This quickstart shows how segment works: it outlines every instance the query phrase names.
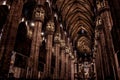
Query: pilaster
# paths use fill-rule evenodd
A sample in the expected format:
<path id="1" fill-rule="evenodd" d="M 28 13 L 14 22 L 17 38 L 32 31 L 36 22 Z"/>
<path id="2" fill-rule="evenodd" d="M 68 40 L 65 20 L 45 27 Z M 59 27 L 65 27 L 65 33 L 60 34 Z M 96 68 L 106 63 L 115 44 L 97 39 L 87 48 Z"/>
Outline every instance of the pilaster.
<path id="1" fill-rule="evenodd" d="M 59 64 L 60 60 L 59 61 L 60 53 L 60 44 L 61 34 L 57 32 L 55 35 L 54 39 L 54 43 L 55 53 L 56 58 L 55 61 L 55 63 L 56 61 L 55 66 L 54 79 L 59 79 L 59 70 L 60 72 L 59 68 Z"/>
<path id="2" fill-rule="evenodd" d="M 10 64 L 11 54 L 12 56 L 12 51 L 13 51 L 16 38 L 17 31 L 20 19 L 21 19 L 21 17 L 23 5 L 24 4 L 23 1 L 16 1 L 18 2 L 14 1 L 13 2 L 12 6 L 11 4 L 10 12 L 7 18 L 7 20 L 4 26 L 2 27 L 4 28 L 3 35 L 1 39 L 0 46 L 0 53 L 3 54 L 0 65 L 1 65 L 0 68 L 0 76 L 5 77 L 3 78 L 7 78 Z M 15 6 L 17 7 L 14 7 Z"/>
<path id="3" fill-rule="evenodd" d="M 53 21 L 49 21 L 47 24 L 46 28 L 47 40 L 47 45 L 46 43 L 47 47 L 47 55 L 45 69 L 45 77 L 51 77 L 51 66 L 52 54 L 52 50 L 53 38 L 53 34 L 55 30 L 55 26 Z"/>
<path id="4" fill-rule="evenodd" d="M 65 73 L 65 45 L 66 45 L 64 40 L 61 40 L 61 66 L 60 75 L 60 79 L 64 79 Z"/>
<path id="5" fill-rule="evenodd" d="M 114 56 L 114 49 L 111 36 L 111 30 L 113 26 L 113 24 L 110 11 L 108 3 L 108 1 L 102 0 L 104 1 L 99 1 L 98 0 L 99 4 L 97 4 L 97 13 L 100 18 L 96 21 L 99 22 L 100 20 L 101 24 L 96 26 L 98 28 L 99 32 L 99 40 L 98 44 L 100 49 L 98 50 L 101 50 L 100 53 L 96 54 L 97 55 L 99 54 L 100 55 L 98 59 L 102 59 L 101 60 L 102 73 L 100 73 L 104 75 L 100 75 L 103 77 L 103 80 L 109 79 L 109 78 L 117 80 L 117 73 L 115 61 Z M 97 70 L 97 74 L 98 76 L 97 75 L 98 79 L 100 76 L 98 74 L 99 74 L 98 69 Z M 96 62 L 97 68 L 98 68 L 100 65 L 98 66 Z M 96 58 L 97 60 L 97 57 Z"/>
<path id="6" fill-rule="evenodd" d="M 32 40 L 31 49 L 30 58 L 28 62 L 30 62 L 28 64 L 30 65 L 27 67 L 29 67 L 32 74 L 30 76 L 31 79 L 38 79 L 38 64 L 39 54 L 40 54 L 39 50 L 41 43 L 41 35 L 42 25 L 44 21 L 45 11 L 43 6 L 38 4 L 34 10 L 33 14 L 34 12 L 33 16 L 34 24 L 35 24 L 34 29 Z"/>

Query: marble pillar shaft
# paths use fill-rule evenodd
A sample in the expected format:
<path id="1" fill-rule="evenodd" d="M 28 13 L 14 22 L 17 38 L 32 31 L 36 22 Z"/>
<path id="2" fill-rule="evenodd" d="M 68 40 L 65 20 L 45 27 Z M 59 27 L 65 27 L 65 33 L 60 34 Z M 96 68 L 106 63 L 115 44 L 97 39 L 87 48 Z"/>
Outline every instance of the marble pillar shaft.
<path id="1" fill-rule="evenodd" d="M 68 62 L 69 54 L 66 54 L 66 71 L 65 76 L 66 78 L 64 79 L 68 80 L 69 71 L 69 67 Z"/>
<path id="2" fill-rule="evenodd" d="M 107 52 L 106 53 L 108 57 L 109 61 L 109 66 L 110 68 L 109 69 L 111 77 L 115 79 L 116 80 L 118 80 L 118 76 L 117 73 L 118 75 L 117 70 L 114 57 L 114 52 L 115 54 L 112 40 L 111 31 L 111 30 L 113 26 L 111 15 L 110 11 L 109 10 L 105 10 L 102 14 L 101 12 L 101 16 L 103 20 L 104 26 L 104 30 L 106 41 L 106 43 L 107 47 L 106 45 Z M 106 0 L 106 6 L 108 6 L 108 2 Z"/>
<path id="3" fill-rule="evenodd" d="M 53 36 L 54 35 L 50 34 L 52 35 L 48 34 L 47 39 L 47 61 L 46 59 L 47 63 L 46 61 L 45 74 L 46 76 L 50 76 L 51 72 L 51 64 L 52 52 L 52 48 Z"/>
<path id="4" fill-rule="evenodd" d="M 63 79 L 65 74 L 65 52 L 64 47 L 61 52 L 61 74 L 60 75 L 61 79 Z"/>
<path id="5" fill-rule="evenodd" d="M 71 59 L 69 55 L 68 62 L 68 79 L 70 80 L 71 78 Z"/>
<path id="6" fill-rule="evenodd" d="M 55 67 L 55 74 L 54 72 L 55 77 L 54 75 L 55 79 L 59 79 L 59 70 L 60 72 L 59 68 L 59 64 L 60 60 L 59 61 L 60 49 L 60 44 L 59 43 L 55 43 L 55 54 L 56 58 L 55 62 L 56 60 Z"/>
<path id="7" fill-rule="evenodd" d="M 102 63 L 101 48 L 100 43 L 98 43 L 98 48 L 97 46 L 96 54 L 97 54 L 95 59 L 96 63 L 95 61 L 96 65 L 97 75 L 97 79 L 104 80 L 103 70 Z"/>
<path id="8" fill-rule="evenodd" d="M 74 68 L 75 70 L 74 60 L 72 60 L 71 63 L 71 80 L 74 80 L 74 75 L 75 71 Z"/>
<path id="9" fill-rule="evenodd" d="M 102 60 L 103 66 L 104 68 L 103 69 L 105 77 L 106 76 L 110 76 L 109 68 L 110 70 L 109 65 L 109 61 L 107 53 L 106 45 L 105 36 L 103 30 L 100 32 L 103 34 L 100 35 L 101 39 L 100 37 L 101 41 L 100 39 L 101 48 L 102 56 L 100 57 L 104 58 Z"/>
<path id="10" fill-rule="evenodd" d="M 42 29 L 42 22 L 35 22 L 34 32 L 33 33 L 32 45 L 31 45 L 31 54 L 30 54 L 30 57 L 31 59 L 29 60 L 29 62 L 31 65 L 30 65 L 31 66 L 32 74 L 31 76 L 32 78 L 37 79 L 38 78 L 38 63 L 39 63 L 38 60 L 39 59 L 39 48 L 40 48 L 40 44 L 41 44 L 41 29 Z M 32 61 L 31 61 L 32 60 Z"/>

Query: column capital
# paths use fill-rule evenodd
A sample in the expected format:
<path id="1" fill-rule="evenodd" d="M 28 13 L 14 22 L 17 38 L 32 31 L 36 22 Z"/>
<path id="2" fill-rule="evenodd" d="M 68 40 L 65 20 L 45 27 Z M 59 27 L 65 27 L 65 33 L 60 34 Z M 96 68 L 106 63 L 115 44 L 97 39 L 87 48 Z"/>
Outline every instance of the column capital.
<path id="1" fill-rule="evenodd" d="M 65 40 L 60 40 L 62 50 L 63 49 L 65 49 L 66 43 L 65 45 Z"/>
<path id="2" fill-rule="evenodd" d="M 60 43 L 61 38 L 61 34 L 59 33 L 55 33 L 54 42 L 56 43 Z"/>
<path id="3" fill-rule="evenodd" d="M 101 1 L 97 0 L 96 3 L 97 7 L 97 11 L 99 14 L 104 11 L 109 10 L 109 8 L 108 1 L 103 1 L 105 0 Z"/>
<path id="4" fill-rule="evenodd" d="M 45 11 L 44 6 L 40 5 L 37 5 L 34 10 L 33 13 L 33 18 L 35 21 L 39 21 L 44 22 L 45 15 Z"/>
<path id="5" fill-rule="evenodd" d="M 68 55 L 70 51 L 70 48 L 66 46 L 65 49 L 65 51 Z"/>
<path id="6" fill-rule="evenodd" d="M 47 22 L 46 28 L 47 34 L 53 34 L 55 30 L 55 25 L 53 21 L 48 21 L 48 24 Z"/>
<path id="7" fill-rule="evenodd" d="M 72 55 L 69 55 L 69 58 L 71 61 L 75 59 L 75 57 L 72 53 Z"/>

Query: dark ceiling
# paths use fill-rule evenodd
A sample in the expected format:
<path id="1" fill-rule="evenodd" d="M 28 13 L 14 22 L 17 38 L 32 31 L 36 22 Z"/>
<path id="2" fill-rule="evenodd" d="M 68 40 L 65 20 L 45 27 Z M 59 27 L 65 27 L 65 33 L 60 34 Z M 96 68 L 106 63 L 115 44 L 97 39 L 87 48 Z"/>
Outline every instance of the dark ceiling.
<path id="1" fill-rule="evenodd" d="M 75 42 L 77 41 L 76 45 L 78 49 L 81 52 L 86 53 L 90 53 L 91 51 L 91 47 L 92 39 L 91 39 L 93 35 L 94 31 L 94 15 L 93 0 L 58 0 L 56 1 L 57 2 L 53 1 L 54 3 L 57 7 L 59 13 L 61 14 L 62 18 L 62 23 L 65 24 L 66 29 L 68 33 L 69 34 L 71 39 Z M 84 34 L 79 34 L 79 32 L 80 32 L 82 31 L 86 32 L 86 34 L 82 33 Z M 80 45 L 77 46 L 77 44 L 78 44 Z"/>
<path id="2" fill-rule="evenodd" d="M 94 30 L 94 7 L 92 6 L 94 6 L 93 2 L 94 4 L 93 0 L 52 0 L 51 6 L 52 6 L 53 11 L 57 13 L 59 17 L 59 21 L 61 21 L 61 22 L 64 26 L 64 27 L 67 32 L 67 33 L 71 39 L 77 47 L 80 52 L 87 53 L 91 53 L 92 38 L 94 35 L 93 36 Z M 33 9 L 34 9 L 36 2 L 33 0 L 29 0 L 28 2 L 24 4 L 23 8 L 23 12 L 22 16 L 26 18 L 27 20 L 31 20 L 32 18 Z M 78 46 L 76 45 L 79 44 Z"/>

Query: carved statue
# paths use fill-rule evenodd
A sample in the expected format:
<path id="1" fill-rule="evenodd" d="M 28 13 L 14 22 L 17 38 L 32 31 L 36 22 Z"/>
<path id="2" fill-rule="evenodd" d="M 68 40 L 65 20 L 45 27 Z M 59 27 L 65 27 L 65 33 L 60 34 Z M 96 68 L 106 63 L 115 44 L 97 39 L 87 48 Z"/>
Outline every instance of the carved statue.
<path id="1" fill-rule="evenodd" d="M 10 64 L 9 73 L 14 73 L 14 64 L 16 56 L 16 52 L 12 51 L 12 54 Z"/>
<path id="2" fill-rule="evenodd" d="M 99 1 L 96 2 L 97 8 L 98 11 L 101 7 L 101 2 Z"/>
<path id="3" fill-rule="evenodd" d="M 100 16 L 99 18 L 97 18 L 96 22 L 96 26 L 102 25 L 102 20 Z"/>
<path id="4" fill-rule="evenodd" d="M 61 37 L 60 33 L 56 33 L 54 40 L 56 42 L 60 42 Z"/>
<path id="5" fill-rule="evenodd" d="M 45 16 L 45 10 L 41 7 L 37 7 L 35 10 L 35 18 L 39 19 L 43 21 Z"/>
<path id="6" fill-rule="evenodd" d="M 46 30 L 49 31 L 54 32 L 55 31 L 55 27 L 54 22 L 50 21 L 49 21 L 46 26 Z"/>
<path id="7" fill-rule="evenodd" d="M 65 46 L 65 40 L 61 40 L 61 47 L 64 48 Z"/>
<path id="8" fill-rule="evenodd" d="M 16 55 L 16 52 L 13 51 L 12 53 L 11 60 L 11 64 L 14 64 L 15 59 Z"/>

